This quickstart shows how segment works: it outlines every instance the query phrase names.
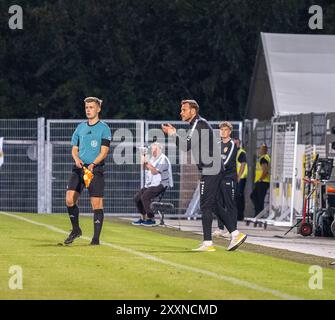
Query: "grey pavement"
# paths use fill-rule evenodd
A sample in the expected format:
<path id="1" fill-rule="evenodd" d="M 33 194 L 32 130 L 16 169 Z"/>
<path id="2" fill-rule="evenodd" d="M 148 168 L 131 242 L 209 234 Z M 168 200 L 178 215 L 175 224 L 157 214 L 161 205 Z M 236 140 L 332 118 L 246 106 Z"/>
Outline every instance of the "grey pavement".
<path id="1" fill-rule="evenodd" d="M 324 257 L 335 259 L 335 238 L 324 238 L 311 236 L 305 237 L 297 233 L 297 229 L 295 228 L 284 237 L 285 232 L 290 229 L 286 227 L 279 227 L 269 226 L 265 229 L 258 227 L 254 227 L 252 223 L 247 227 L 245 222 L 238 222 L 238 229 L 242 232 L 248 235 L 246 242 L 249 243 L 274 248 L 281 249 Z M 201 225 L 201 220 L 165 220 L 166 224 L 174 225 L 184 231 L 191 231 L 202 234 Z M 213 231 L 215 228 L 217 224 L 215 220 L 213 223 Z"/>
<path id="2" fill-rule="evenodd" d="M 252 223 L 247 227 L 245 222 L 238 222 L 238 229 L 249 236 L 245 242 L 257 245 L 303 253 L 318 256 L 335 259 L 335 238 L 324 238 L 311 236 L 305 237 L 297 233 L 297 229 L 295 228 L 284 237 L 285 232 L 290 228 L 284 227 L 279 227 L 269 226 L 265 229 L 258 227 L 254 227 Z M 169 219 L 165 220 L 166 225 L 170 225 L 183 231 L 190 231 L 198 234 L 202 234 L 201 220 Z M 217 227 L 217 222 L 213 221 L 213 230 Z M 215 244 L 215 238 L 213 240 Z"/>

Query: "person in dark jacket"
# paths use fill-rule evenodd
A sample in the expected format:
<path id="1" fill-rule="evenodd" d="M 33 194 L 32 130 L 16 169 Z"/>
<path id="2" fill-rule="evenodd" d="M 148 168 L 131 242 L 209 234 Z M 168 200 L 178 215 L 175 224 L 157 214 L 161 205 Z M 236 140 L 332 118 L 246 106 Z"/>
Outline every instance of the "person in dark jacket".
<path id="1" fill-rule="evenodd" d="M 235 197 L 237 209 L 237 221 L 243 221 L 244 219 L 245 200 L 244 193 L 247 178 L 248 174 L 248 166 L 246 156 L 246 152 L 241 146 L 241 142 L 239 138 L 234 138 L 234 142 L 237 148 L 236 161 L 237 185 Z M 227 231 L 226 233 L 224 229 L 224 224 L 218 219 L 218 228 L 213 232 L 213 236 L 221 237 L 226 238 L 231 238 L 231 234 Z"/>
<path id="2" fill-rule="evenodd" d="M 217 211 L 216 198 L 217 192 L 219 188 L 220 174 L 223 168 L 219 149 L 217 144 L 214 140 L 214 136 L 213 129 L 207 121 L 199 115 L 199 104 L 194 100 L 181 100 L 181 110 L 180 115 L 182 120 L 188 122 L 192 128 L 185 136 L 180 133 L 170 124 L 162 124 L 162 131 L 170 136 L 175 136 L 177 146 L 182 150 L 189 151 L 190 149 L 196 162 L 201 176 L 200 181 L 200 210 L 202 214 L 203 242 L 199 247 L 192 250 L 197 251 L 204 251 L 211 252 L 216 250 L 212 241 L 212 229 L 213 213 Z M 223 213 L 219 211 L 217 213 L 224 221 Z"/>
<path id="3" fill-rule="evenodd" d="M 231 241 L 228 247 L 228 251 L 233 251 L 245 241 L 248 236 L 238 231 L 237 226 L 237 207 L 236 203 L 237 183 L 238 175 L 237 177 L 236 161 L 238 149 L 235 143 L 231 138 L 231 134 L 233 127 L 230 122 L 225 121 L 219 124 L 221 141 L 219 142 L 220 146 L 223 165 L 223 169 L 221 175 L 219 187 L 219 191 L 217 195 L 218 212 L 223 213 L 218 216 L 218 220 L 219 228 L 223 230 L 225 225 L 231 237 Z"/>

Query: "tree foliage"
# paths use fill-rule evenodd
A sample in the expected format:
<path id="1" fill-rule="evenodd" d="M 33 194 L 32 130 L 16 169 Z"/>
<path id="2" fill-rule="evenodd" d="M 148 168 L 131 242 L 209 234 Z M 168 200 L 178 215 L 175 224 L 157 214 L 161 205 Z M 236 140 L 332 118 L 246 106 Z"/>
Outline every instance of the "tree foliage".
<path id="1" fill-rule="evenodd" d="M 33 118 L 39 116 L 50 118 L 83 118 L 83 97 L 95 94 L 104 100 L 103 117 L 112 118 L 175 119 L 179 112 L 179 101 L 184 98 L 194 98 L 199 102 L 203 116 L 209 119 L 226 119 L 237 120 L 243 117 L 258 44 L 261 32 L 298 33 L 321 33 L 308 29 L 308 9 L 314 1 L 300 0 L 137 0 L 95 0 L 21 1 L 16 1 L 24 10 L 24 30 L 12 30 L 8 29 L 8 8 L 13 2 L 2 0 L 0 6 L 0 104 L 1 118 Z M 319 1 L 319 5 L 323 6 L 325 19 L 323 33 L 334 33 L 334 21 L 335 5 L 328 1 Z"/>

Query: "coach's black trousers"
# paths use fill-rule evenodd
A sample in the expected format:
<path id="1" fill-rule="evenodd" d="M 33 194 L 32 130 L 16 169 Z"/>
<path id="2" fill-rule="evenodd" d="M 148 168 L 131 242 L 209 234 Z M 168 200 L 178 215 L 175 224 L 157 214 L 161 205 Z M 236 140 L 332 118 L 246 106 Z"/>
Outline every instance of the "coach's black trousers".
<path id="1" fill-rule="evenodd" d="M 200 211 L 202 215 L 202 221 L 203 233 L 204 241 L 210 241 L 212 238 L 212 229 L 213 215 L 216 210 L 216 195 L 218 190 L 219 182 L 219 175 L 201 175 L 200 184 Z"/>
<path id="2" fill-rule="evenodd" d="M 236 193 L 237 183 L 234 178 L 230 178 L 222 177 L 220 181 L 219 188 L 217 195 L 217 209 L 216 213 L 218 218 L 218 225 L 220 229 L 224 229 L 225 225 L 230 233 L 237 229 L 237 218 Z"/>
<path id="3" fill-rule="evenodd" d="M 266 194 L 270 184 L 267 182 L 257 182 L 254 184 L 254 188 L 250 196 L 251 199 L 254 205 L 255 211 L 255 212 L 254 216 L 258 216 L 256 215 L 261 212 L 264 208 L 264 202 Z"/>

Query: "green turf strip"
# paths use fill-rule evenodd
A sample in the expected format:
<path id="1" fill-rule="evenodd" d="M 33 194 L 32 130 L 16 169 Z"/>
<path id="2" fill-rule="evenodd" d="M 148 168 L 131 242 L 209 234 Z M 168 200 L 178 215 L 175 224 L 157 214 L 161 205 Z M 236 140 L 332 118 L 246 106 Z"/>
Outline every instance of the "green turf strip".
<path id="1" fill-rule="evenodd" d="M 0 299 L 7 299 L 276 299 L 285 295 L 307 299 L 335 299 L 335 270 L 323 268 L 323 290 L 311 290 L 308 286 L 310 277 L 308 264 L 294 262 L 258 253 L 242 251 L 227 252 L 223 246 L 213 253 L 197 253 L 189 251 L 199 244 L 198 240 L 187 238 L 180 231 L 180 236 L 157 233 L 141 227 L 136 227 L 123 223 L 105 222 L 101 240 L 137 252 L 146 256 L 161 259 L 164 263 L 150 260 L 132 253 L 106 246 L 93 247 L 88 246 L 89 240 L 77 239 L 71 247 L 59 246 L 66 236 L 41 226 L 37 226 L 8 216 L 0 215 Z M 24 214 L 20 216 L 68 231 L 71 227 L 67 215 L 46 215 Z M 23 270 L 23 290 L 9 290 L 8 281 L 11 276 L 8 272 L 10 265 L 20 265 Z M 92 218 L 81 218 L 80 223 L 85 236 L 91 237 L 93 230 Z M 236 280 L 241 280 L 252 286 L 237 284 Z M 269 292 L 262 293 L 262 289 L 269 289 Z M 271 290 L 280 294 L 272 294 Z"/>

